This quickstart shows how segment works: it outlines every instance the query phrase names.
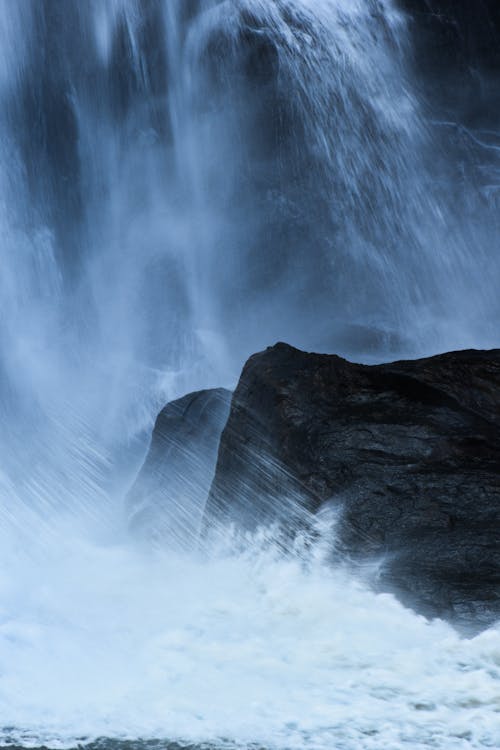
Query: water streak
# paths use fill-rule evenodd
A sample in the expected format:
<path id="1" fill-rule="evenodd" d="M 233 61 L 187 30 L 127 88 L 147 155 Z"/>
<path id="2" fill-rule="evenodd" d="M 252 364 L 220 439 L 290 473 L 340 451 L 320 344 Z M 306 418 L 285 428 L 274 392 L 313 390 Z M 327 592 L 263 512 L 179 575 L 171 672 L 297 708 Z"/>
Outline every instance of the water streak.
<path id="1" fill-rule="evenodd" d="M 396 746 L 458 748 L 494 745 L 499 634 L 495 629 L 465 644 L 443 623 L 429 625 L 386 598 L 377 598 L 338 571 L 249 555 L 217 558 L 207 564 L 170 555 L 151 560 L 128 548 L 122 499 L 143 457 L 152 420 L 165 401 L 195 388 L 233 384 L 246 355 L 278 340 L 371 361 L 461 347 L 498 345 L 500 255 L 496 251 L 498 175 L 496 134 L 474 132 L 451 122 L 428 122 L 412 77 L 410 36 L 405 19 L 392 0 L 5 0 L 0 3 L 0 551 L 0 720 L 4 741 L 62 744 L 97 735 L 257 742 L 280 747 L 374 748 Z M 444 131 L 454 133 L 453 149 L 443 152 Z M 451 156 L 464 167 L 459 180 Z"/>

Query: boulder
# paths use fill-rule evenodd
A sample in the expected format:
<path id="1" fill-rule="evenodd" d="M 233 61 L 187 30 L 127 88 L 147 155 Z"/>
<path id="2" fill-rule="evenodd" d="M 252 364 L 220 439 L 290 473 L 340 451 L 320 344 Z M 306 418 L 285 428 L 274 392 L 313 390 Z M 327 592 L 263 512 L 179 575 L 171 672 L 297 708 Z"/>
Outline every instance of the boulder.
<path id="1" fill-rule="evenodd" d="M 197 538 L 206 501 L 214 473 L 220 436 L 229 412 L 231 392 L 222 388 L 191 393 L 166 405 L 156 419 L 150 446 L 143 465 L 126 498 L 126 502 L 130 515 L 130 527 L 135 536 L 159 542 L 163 546 L 178 548 L 193 547 L 193 538 Z"/>
<path id="2" fill-rule="evenodd" d="M 500 351 L 459 351 L 423 359 L 371 366 L 355 364 L 333 355 L 309 354 L 281 343 L 248 359 L 234 395 L 229 418 L 222 434 L 216 471 L 205 513 L 207 530 L 231 522 L 248 531 L 274 521 L 293 531 L 327 504 L 337 507 L 338 521 L 332 545 L 352 562 L 377 571 L 376 587 L 396 593 L 403 601 L 428 616 L 445 616 L 459 623 L 488 623 L 500 615 Z"/>

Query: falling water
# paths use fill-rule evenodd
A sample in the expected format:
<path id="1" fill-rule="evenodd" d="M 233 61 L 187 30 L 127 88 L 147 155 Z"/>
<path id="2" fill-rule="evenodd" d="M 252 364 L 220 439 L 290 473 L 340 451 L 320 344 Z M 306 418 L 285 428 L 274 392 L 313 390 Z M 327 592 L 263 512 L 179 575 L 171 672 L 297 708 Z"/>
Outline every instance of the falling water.
<path id="1" fill-rule="evenodd" d="M 495 251 L 497 150 L 493 139 L 448 122 L 431 123 L 413 79 L 411 39 L 404 14 L 389 0 L 0 0 L 0 412 L 3 424 L 0 439 L 0 737 L 2 742 L 63 746 L 102 736 L 294 747 L 478 747 L 495 745 L 494 713 L 500 710 L 498 687 L 499 639 L 494 629 L 464 645 L 447 625 L 429 624 L 302 552 L 288 562 L 253 553 L 205 562 L 164 552 L 156 559 L 130 547 L 121 499 L 142 459 L 153 418 L 165 401 L 195 388 L 233 384 L 246 355 L 278 340 L 371 361 L 462 347 L 498 345 L 500 259 Z M 472 163 L 486 175 L 481 186 L 454 172 L 444 147 L 443 128 L 461 134 L 458 163 Z"/>

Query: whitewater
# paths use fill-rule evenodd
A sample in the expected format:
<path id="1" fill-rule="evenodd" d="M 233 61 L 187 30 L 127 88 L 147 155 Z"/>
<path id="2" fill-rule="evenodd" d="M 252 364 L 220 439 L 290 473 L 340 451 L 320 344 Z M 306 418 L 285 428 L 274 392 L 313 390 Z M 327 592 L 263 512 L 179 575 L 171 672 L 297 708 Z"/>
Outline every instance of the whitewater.
<path id="1" fill-rule="evenodd" d="M 284 551 L 270 528 L 242 542 L 228 529 L 223 549 L 202 549 L 198 539 L 186 539 L 184 552 L 148 547 L 133 536 L 124 499 L 144 459 L 156 415 L 166 402 L 201 387 L 234 386 L 246 356 L 279 340 L 368 362 L 424 355 L 455 348 L 498 346 L 500 256 L 496 250 L 498 169 L 494 137 L 470 132 L 453 166 L 441 139 L 447 121 L 432 125 L 415 85 L 409 31 L 404 13 L 389 0 L 0 0 L 0 679 L 0 746 L 64 748 L 96 743 L 96 747 L 138 746 L 278 750 L 467 750 L 500 747 L 500 625 L 466 639 L 445 622 L 427 620 L 368 586 L 377 570 L 351 570 L 346 561 L 331 562 L 332 517 L 319 518 L 316 541 L 297 539 L 294 549 Z"/>
<path id="2" fill-rule="evenodd" d="M 19 560 L 19 550 L 12 551 L 14 565 L 7 567 L 4 559 L 0 581 L 0 666 L 1 744 L 66 748 L 97 740 L 167 740 L 204 747 L 323 748 L 346 750 L 393 748 L 497 748 L 500 718 L 500 630 L 496 627 L 466 641 L 449 626 L 441 621 L 430 622 L 402 607 L 391 595 L 375 595 L 345 570 L 326 567 L 320 553 L 282 557 L 268 545 L 267 552 L 258 551 L 265 539 L 255 540 L 254 550 L 230 556 L 226 550 L 209 560 L 163 553 L 152 555 L 124 544 L 97 544 L 66 534 L 40 558 L 38 554 Z"/>

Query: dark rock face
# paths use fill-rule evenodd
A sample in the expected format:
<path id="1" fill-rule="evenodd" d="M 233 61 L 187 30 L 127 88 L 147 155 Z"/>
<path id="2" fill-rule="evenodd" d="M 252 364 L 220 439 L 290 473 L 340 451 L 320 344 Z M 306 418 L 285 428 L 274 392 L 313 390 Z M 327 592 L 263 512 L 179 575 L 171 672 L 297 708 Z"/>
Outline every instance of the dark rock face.
<path id="1" fill-rule="evenodd" d="M 461 66 L 464 71 L 467 66 L 474 64 L 500 70 L 500 51 L 498 47 L 498 34 L 500 30 L 500 7 L 496 0 L 437 0 L 398 0 L 398 5 L 404 10 L 410 13 L 414 21 L 415 35 L 420 37 L 419 42 L 428 44 L 428 58 L 420 61 L 423 66 L 434 64 L 438 70 L 447 65 Z M 430 49 L 430 42 L 434 48 Z"/>
<path id="2" fill-rule="evenodd" d="M 220 436 L 229 413 L 231 392 L 222 388 L 192 393 L 170 403 L 161 411 L 155 423 L 150 447 L 144 463 L 126 499 L 130 512 L 130 527 L 134 533 L 151 540 L 157 540 L 166 546 L 181 548 L 193 546 L 193 538 L 198 534 L 206 501 L 214 473 Z"/>
<path id="3" fill-rule="evenodd" d="M 500 73 L 500 48 L 498 41 L 500 30 L 500 4 L 494 0 L 398 0 L 398 5 L 409 14 L 411 36 L 414 48 L 415 73 L 423 79 L 425 92 L 450 116 L 456 116 L 469 125 L 483 127 L 493 118 L 497 118 L 498 102 L 498 77 Z"/>
<path id="4" fill-rule="evenodd" d="M 402 600 L 428 615 L 443 615 L 464 623 L 470 618 L 485 623 L 500 615 L 500 350 L 456 352 L 419 360 L 372 366 L 353 364 L 336 356 L 304 353 L 281 343 L 249 359 L 234 395 L 230 416 L 222 435 L 218 463 L 205 515 L 207 525 L 232 521 L 249 530 L 272 520 L 303 523 L 304 514 L 315 512 L 329 501 L 341 509 L 337 544 L 354 562 L 382 558 L 378 587 L 396 592 Z"/>

